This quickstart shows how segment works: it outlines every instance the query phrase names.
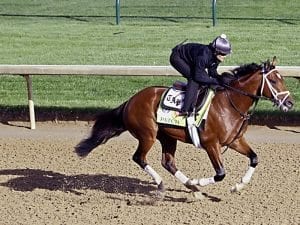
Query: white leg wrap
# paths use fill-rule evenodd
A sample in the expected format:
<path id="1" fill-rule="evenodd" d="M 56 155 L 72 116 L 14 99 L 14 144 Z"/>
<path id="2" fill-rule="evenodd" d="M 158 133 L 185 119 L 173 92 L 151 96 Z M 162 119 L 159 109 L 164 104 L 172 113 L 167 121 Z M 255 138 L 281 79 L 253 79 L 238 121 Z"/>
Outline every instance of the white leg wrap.
<path id="1" fill-rule="evenodd" d="M 210 184 L 214 184 L 215 182 L 214 177 L 209 177 L 209 178 L 193 179 L 192 179 L 188 182 L 192 185 L 196 185 L 205 186 Z"/>
<path id="2" fill-rule="evenodd" d="M 199 185 L 199 179 L 191 179 L 190 181 L 189 179 L 189 184 L 192 185 Z"/>
<path id="3" fill-rule="evenodd" d="M 189 178 L 186 177 L 181 171 L 177 170 L 177 173 L 176 171 L 175 176 L 178 180 L 184 184 L 186 184 L 189 179 Z"/>
<path id="4" fill-rule="evenodd" d="M 215 182 L 214 177 L 211 177 L 207 178 L 203 178 L 199 179 L 199 185 L 201 186 L 205 186 L 210 184 L 214 184 Z"/>
<path id="5" fill-rule="evenodd" d="M 253 174 L 255 170 L 255 168 L 253 167 L 249 167 L 247 171 L 244 176 L 244 178 L 243 176 L 240 183 L 236 183 L 236 185 L 235 186 L 231 188 L 231 192 L 240 192 L 245 186 L 245 185 L 249 183 Z"/>
<path id="6" fill-rule="evenodd" d="M 144 169 L 154 180 L 158 185 L 162 182 L 162 179 L 159 175 L 151 166 L 147 165 Z"/>
<path id="7" fill-rule="evenodd" d="M 255 170 L 255 168 L 253 167 L 249 167 L 249 168 L 246 173 L 242 179 L 242 183 L 246 184 L 250 182 L 252 176 Z"/>

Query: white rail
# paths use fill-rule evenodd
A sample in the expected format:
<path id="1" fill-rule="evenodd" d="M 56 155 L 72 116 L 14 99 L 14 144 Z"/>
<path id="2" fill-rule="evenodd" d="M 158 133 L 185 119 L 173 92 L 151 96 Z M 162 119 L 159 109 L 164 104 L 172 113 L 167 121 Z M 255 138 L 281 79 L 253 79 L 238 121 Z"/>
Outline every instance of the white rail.
<path id="1" fill-rule="evenodd" d="M 30 125 L 31 129 L 36 129 L 35 120 L 34 105 L 32 97 L 32 86 L 31 75 L 107 75 L 130 76 L 181 76 L 178 72 L 170 66 L 132 66 L 110 65 L 0 65 L 0 75 L 21 75 L 26 78 L 28 94 L 28 98 L 30 121 Z M 294 66 L 277 66 L 278 70 L 283 76 L 292 77 L 300 79 L 300 67 Z M 231 70 L 237 66 L 219 66 L 218 69 L 219 73 Z"/>
<path id="2" fill-rule="evenodd" d="M 99 75 L 140 76 L 145 76 L 150 75 L 157 76 L 177 76 L 180 74 L 170 66 L 133 66 L 111 65 L 0 65 L 0 74 L 21 75 Z M 278 70 L 280 71 L 283 76 L 296 77 L 300 77 L 300 66 L 277 66 Z M 219 66 L 218 68 L 219 72 L 227 71 L 236 67 L 237 66 Z"/>

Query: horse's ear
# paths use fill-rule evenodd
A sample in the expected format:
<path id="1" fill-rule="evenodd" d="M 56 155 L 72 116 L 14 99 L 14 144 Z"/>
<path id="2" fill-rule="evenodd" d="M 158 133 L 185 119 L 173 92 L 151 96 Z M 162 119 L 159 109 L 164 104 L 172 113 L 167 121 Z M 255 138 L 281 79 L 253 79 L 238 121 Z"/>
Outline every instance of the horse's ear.
<path id="1" fill-rule="evenodd" d="M 271 66 L 275 67 L 277 63 L 277 59 L 275 55 L 272 60 Z"/>
<path id="2" fill-rule="evenodd" d="M 263 67 L 265 71 L 269 70 L 271 64 L 269 58 L 267 61 L 263 63 Z"/>

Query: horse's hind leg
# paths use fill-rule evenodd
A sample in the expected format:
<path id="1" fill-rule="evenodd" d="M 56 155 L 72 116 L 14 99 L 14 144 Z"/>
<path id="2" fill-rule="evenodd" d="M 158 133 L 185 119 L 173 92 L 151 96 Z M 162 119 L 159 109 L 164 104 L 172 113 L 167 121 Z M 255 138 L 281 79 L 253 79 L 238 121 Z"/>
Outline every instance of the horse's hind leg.
<path id="1" fill-rule="evenodd" d="M 236 192 L 241 191 L 244 187 L 245 185 L 249 183 L 255 170 L 255 166 L 256 167 L 258 163 L 258 159 L 256 154 L 251 148 L 246 141 L 244 137 L 238 139 L 232 144 L 230 146 L 231 148 L 244 155 L 248 157 L 250 161 L 250 164 L 248 169 L 245 174 L 241 179 L 241 181 L 234 186 L 231 190 L 232 192 Z"/>
<path id="2" fill-rule="evenodd" d="M 161 192 L 163 192 L 165 191 L 162 179 L 158 173 L 147 163 L 146 159 L 146 155 L 153 145 L 155 141 L 155 139 L 147 138 L 149 139 L 140 139 L 139 142 L 138 147 L 136 151 L 133 156 L 133 160 L 145 171 L 150 175 L 158 186 L 158 190 Z"/>
<path id="3" fill-rule="evenodd" d="M 158 137 L 158 139 L 160 142 L 162 146 L 162 159 L 161 163 L 163 167 L 173 175 L 182 183 L 188 188 L 192 190 L 194 192 L 199 192 L 199 189 L 194 185 L 190 185 L 188 181 L 189 181 L 189 178 L 184 175 L 181 171 L 177 169 L 175 162 L 175 153 L 177 144 L 177 140 L 171 137 L 164 134 L 160 133 Z"/>

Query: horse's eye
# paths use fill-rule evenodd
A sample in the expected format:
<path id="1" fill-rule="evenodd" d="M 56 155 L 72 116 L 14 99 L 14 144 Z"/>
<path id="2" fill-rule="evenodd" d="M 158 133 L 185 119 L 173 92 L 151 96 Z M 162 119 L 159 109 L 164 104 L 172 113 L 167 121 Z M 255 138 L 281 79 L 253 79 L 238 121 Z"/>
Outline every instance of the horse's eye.
<path id="1" fill-rule="evenodd" d="M 272 79 L 269 79 L 269 80 L 271 84 L 276 84 L 276 81 Z"/>

